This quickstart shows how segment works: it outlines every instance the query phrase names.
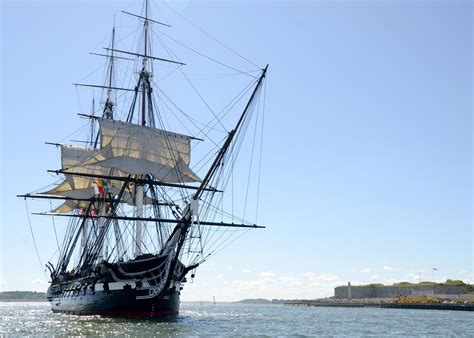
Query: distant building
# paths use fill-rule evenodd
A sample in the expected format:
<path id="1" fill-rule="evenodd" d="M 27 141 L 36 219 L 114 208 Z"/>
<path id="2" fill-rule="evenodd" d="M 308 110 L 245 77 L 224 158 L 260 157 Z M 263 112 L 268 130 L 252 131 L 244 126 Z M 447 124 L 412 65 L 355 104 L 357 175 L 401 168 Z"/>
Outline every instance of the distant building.
<path id="1" fill-rule="evenodd" d="M 417 297 L 432 296 L 448 294 L 462 294 L 469 293 L 472 287 L 469 285 L 445 285 L 441 284 L 435 285 L 397 285 L 387 286 L 379 284 L 375 284 L 358 286 L 351 285 L 349 281 L 348 286 L 339 286 L 335 288 L 335 298 L 341 299 L 364 298 L 385 298 L 408 297 Z"/>

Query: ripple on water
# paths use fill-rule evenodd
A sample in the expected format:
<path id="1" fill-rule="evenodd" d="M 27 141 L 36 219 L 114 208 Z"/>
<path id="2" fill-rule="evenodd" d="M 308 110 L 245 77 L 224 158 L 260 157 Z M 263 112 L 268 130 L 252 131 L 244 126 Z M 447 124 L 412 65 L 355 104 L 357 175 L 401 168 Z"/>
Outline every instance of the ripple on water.
<path id="1" fill-rule="evenodd" d="M 186 336 L 225 335 L 250 336 L 267 335 L 293 336 L 298 335 L 306 336 L 311 335 L 367 336 L 394 335 L 402 336 L 423 335 L 427 336 L 438 335 L 457 335 L 474 336 L 473 314 L 468 312 L 385 309 L 287 307 L 274 305 L 259 306 L 227 303 L 198 305 L 190 303 L 182 303 L 180 317 L 158 320 L 145 320 L 114 318 L 104 318 L 97 316 L 74 316 L 52 313 L 48 303 L 0 303 L 0 334 L 33 335 L 75 335 L 79 336 L 116 335 L 142 335 Z"/>

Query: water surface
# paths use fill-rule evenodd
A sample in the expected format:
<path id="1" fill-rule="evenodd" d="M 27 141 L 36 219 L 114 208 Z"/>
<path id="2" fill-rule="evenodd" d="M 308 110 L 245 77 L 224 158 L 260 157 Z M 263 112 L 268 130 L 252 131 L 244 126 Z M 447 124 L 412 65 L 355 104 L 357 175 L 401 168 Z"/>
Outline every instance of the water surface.
<path id="1" fill-rule="evenodd" d="M 354 336 L 373 336 L 388 335 L 409 336 L 420 335 L 427 336 L 440 335 L 444 336 L 449 335 L 474 336 L 474 313 L 454 311 L 361 308 L 286 307 L 281 305 L 250 305 L 226 303 L 211 304 L 181 303 L 181 316 L 163 320 L 148 320 L 103 318 L 96 316 L 75 316 L 52 313 L 48 303 L 0 303 L 0 335 L 95 335 L 149 335 L 183 336 L 196 335 L 200 336 L 219 335 L 250 336 L 260 335 L 281 336 L 295 335 Z"/>

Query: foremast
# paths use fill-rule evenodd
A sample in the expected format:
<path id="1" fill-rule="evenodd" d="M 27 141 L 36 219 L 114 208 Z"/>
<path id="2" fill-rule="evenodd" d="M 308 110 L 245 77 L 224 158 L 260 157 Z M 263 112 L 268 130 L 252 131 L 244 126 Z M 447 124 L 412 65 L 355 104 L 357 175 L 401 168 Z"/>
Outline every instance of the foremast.
<path id="1" fill-rule="evenodd" d="M 110 52 L 108 56 L 108 61 L 107 76 L 108 80 L 107 87 L 107 93 L 102 115 L 103 118 L 113 120 L 114 118 L 114 103 L 112 98 L 114 75 L 114 65 L 115 35 L 116 31 L 115 26 L 115 17 L 111 35 Z M 105 195 L 104 200 L 99 206 L 98 211 L 99 220 L 98 221 L 98 230 L 100 242 L 99 243 L 99 248 L 97 256 L 94 260 L 98 265 L 104 258 L 104 241 L 105 233 L 103 236 L 102 234 L 105 228 L 106 218 L 99 216 L 104 216 L 109 215 L 111 204 L 105 201 Z M 88 239 L 88 230 L 90 219 L 87 218 L 83 220 L 83 250 L 81 256 L 82 266 L 87 265 L 88 251 L 87 245 Z M 93 148 L 97 148 L 100 133 L 98 131 Z M 99 185 L 98 179 L 96 179 L 93 184 Z"/>

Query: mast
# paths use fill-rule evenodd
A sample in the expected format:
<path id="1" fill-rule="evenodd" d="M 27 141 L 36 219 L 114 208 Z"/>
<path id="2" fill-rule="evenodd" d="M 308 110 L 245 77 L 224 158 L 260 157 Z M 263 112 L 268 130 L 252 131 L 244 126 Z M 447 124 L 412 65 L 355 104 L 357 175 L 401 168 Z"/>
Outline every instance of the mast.
<path id="1" fill-rule="evenodd" d="M 108 78 L 107 97 L 105 102 L 103 114 L 103 118 L 110 119 L 114 119 L 113 112 L 113 108 L 114 104 L 112 100 L 113 81 L 114 63 L 115 37 L 115 17 L 112 31 L 110 55 L 109 59 Z M 104 198 L 104 200 L 101 204 L 98 211 L 99 216 L 103 216 L 106 214 L 107 206 L 108 205 L 105 201 L 105 193 L 104 196 L 100 195 L 100 199 Z M 102 242 L 99 243 L 99 251 L 97 259 L 98 264 L 103 260 L 104 256 L 104 238 L 101 238 Z M 100 217 L 98 223 L 98 230 L 99 234 L 102 233 L 104 226 L 105 226 L 106 218 Z M 83 228 L 87 228 L 87 220 Z M 98 141 L 99 133 L 96 139 L 96 145 Z M 86 258 L 87 258 L 84 254 L 84 262 Z M 98 184 L 98 181 L 95 183 Z"/>
<path id="2" fill-rule="evenodd" d="M 112 90 L 128 90 L 126 89 L 119 88 L 112 86 L 113 82 L 114 63 L 115 39 L 115 16 L 114 21 L 112 32 L 111 43 L 111 48 L 107 48 L 107 50 L 110 50 L 110 55 L 104 55 L 109 57 L 108 74 L 108 84 L 105 86 L 98 85 L 80 84 L 74 84 L 81 86 L 95 87 L 107 89 L 107 97 L 104 106 L 102 117 L 108 119 L 114 119 L 113 108 L 114 104 L 112 100 Z M 99 133 L 97 133 L 93 147 L 96 148 L 98 144 L 99 140 Z M 92 120 L 91 123 L 95 123 Z"/>
<path id="3" fill-rule="evenodd" d="M 101 217 L 99 216 L 104 216 L 106 215 L 106 203 L 104 203 L 100 205 L 99 214 L 98 213 L 99 218 L 98 223 L 98 233 L 101 234 L 104 232 L 104 228 L 106 220 L 106 218 L 105 217 Z M 103 260 L 104 256 L 104 238 L 101 238 L 101 242 L 99 245 L 99 251 L 97 259 L 97 263 L 99 263 Z"/>
<path id="4" fill-rule="evenodd" d="M 86 253 L 88 244 L 87 241 L 89 235 L 89 231 L 90 219 L 85 219 L 83 225 L 82 231 L 81 246 L 81 250 L 82 248 L 81 255 L 82 259 L 81 263 L 85 262 L 86 257 L 84 253 Z M 94 147 L 94 139 L 96 138 L 95 131 L 95 123 L 94 119 L 91 119 L 90 124 L 91 131 L 90 136 L 89 142 L 91 147 Z M 95 98 L 94 96 L 92 100 L 91 115 L 94 116 L 95 114 Z"/>
<path id="5" fill-rule="evenodd" d="M 90 146 L 92 147 L 94 146 L 95 132 L 95 123 L 94 119 L 91 119 L 90 122 Z M 95 116 L 95 97 L 93 97 L 92 101 L 91 112 L 91 116 Z"/>
<path id="6" fill-rule="evenodd" d="M 104 118 L 113 119 L 113 102 L 111 98 L 112 94 L 112 90 L 113 76 L 114 58 L 115 42 L 115 17 L 114 19 L 114 23 L 112 31 L 112 38 L 110 52 L 109 67 L 108 72 L 109 78 L 108 76 L 107 98 L 105 104 L 103 116 Z"/>
<path id="7" fill-rule="evenodd" d="M 89 234 L 88 232 L 88 228 L 90 220 L 89 219 L 85 219 L 82 231 L 82 249 L 81 253 L 82 257 L 82 264 L 84 263 L 86 259 L 86 255 L 85 254 L 87 251 L 87 239 Z"/>
<path id="8" fill-rule="evenodd" d="M 144 126 L 146 125 L 146 100 L 148 89 L 148 80 L 149 74 L 147 70 L 148 41 L 148 0 L 145 0 L 145 8 L 144 31 L 144 53 L 143 59 L 142 70 L 140 74 L 140 78 L 142 82 L 142 98 L 141 125 Z M 138 218 L 143 218 L 143 209 L 144 187 L 143 183 L 136 186 L 136 195 L 135 199 L 136 205 L 136 214 Z M 142 254 L 141 246 L 142 246 L 142 219 L 137 219 L 135 226 L 135 256 L 138 256 Z M 148 104 L 152 104 L 149 101 Z"/>
<path id="9" fill-rule="evenodd" d="M 143 184 L 141 184 L 136 186 L 136 199 L 135 203 L 136 203 L 137 216 L 138 218 L 142 218 L 143 216 L 143 206 L 144 188 Z M 137 219 L 136 221 L 135 242 L 135 256 L 138 256 L 142 254 L 141 246 L 142 242 L 142 219 Z"/>
<path id="10" fill-rule="evenodd" d="M 141 125 L 146 126 L 146 120 L 145 116 L 146 110 L 146 102 L 147 82 L 148 74 L 147 70 L 148 42 L 148 0 L 145 0 L 145 9 L 144 32 L 144 50 L 142 68 L 140 75 L 142 82 L 142 108 L 141 121 Z"/>
<path id="11" fill-rule="evenodd" d="M 112 31 L 112 38 L 111 51 L 109 67 L 109 84 L 108 95 L 107 100 L 110 100 L 112 88 L 113 67 L 114 63 L 114 54 L 115 44 L 114 46 L 115 38 L 115 17 L 114 19 L 114 25 Z"/>

